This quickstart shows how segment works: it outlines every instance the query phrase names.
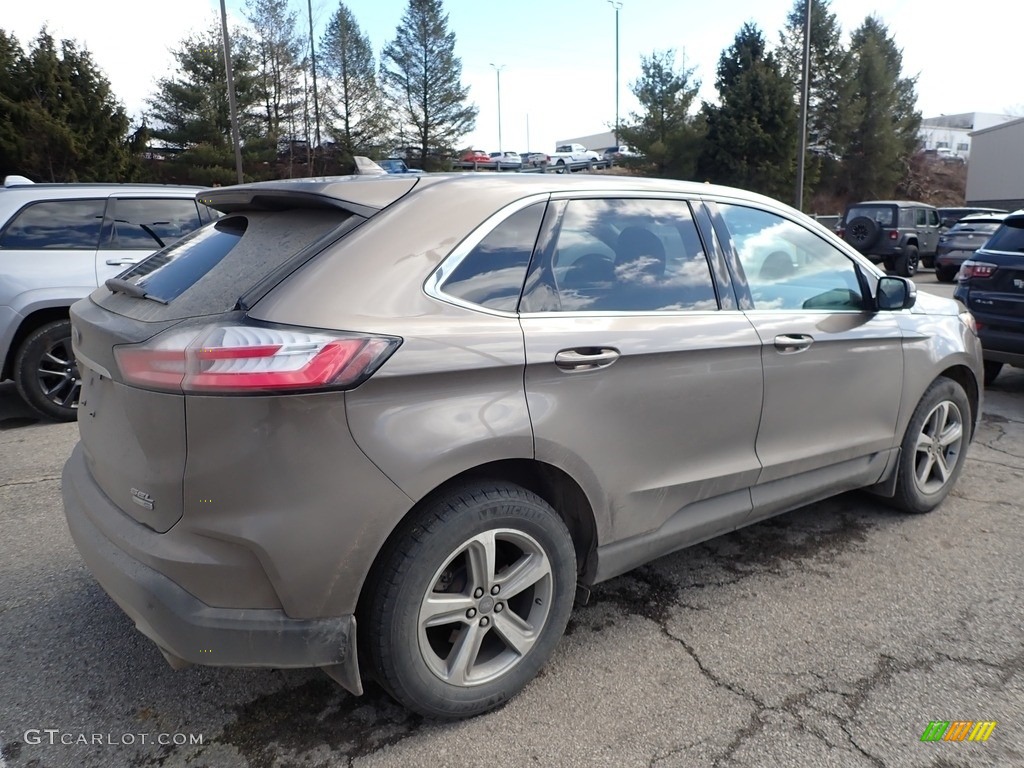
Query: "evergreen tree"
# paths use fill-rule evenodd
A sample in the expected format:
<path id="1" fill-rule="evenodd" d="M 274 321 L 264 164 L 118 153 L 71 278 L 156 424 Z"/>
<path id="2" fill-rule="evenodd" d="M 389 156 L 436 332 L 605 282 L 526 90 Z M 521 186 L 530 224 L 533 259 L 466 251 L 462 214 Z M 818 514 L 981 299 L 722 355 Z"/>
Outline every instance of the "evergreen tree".
<path id="1" fill-rule="evenodd" d="M 888 32 L 888 28 L 876 17 L 870 15 L 851 37 L 851 48 L 853 67 L 851 102 L 852 127 L 844 163 L 848 195 L 858 199 L 888 197 L 894 194 L 917 147 L 921 115 L 916 109 L 916 78 L 902 77 L 902 53 Z"/>
<path id="2" fill-rule="evenodd" d="M 321 56 L 327 76 L 327 111 L 330 123 L 330 131 L 344 157 L 349 161 L 353 155 L 372 155 L 381 152 L 387 130 L 387 119 L 376 74 L 374 54 L 368 38 L 360 29 L 352 13 L 344 3 L 340 2 L 320 44 Z"/>
<path id="3" fill-rule="evenodd" d="M 641 77 L 631 84 L 631 89 L 641 105 L 642 113 L 631 113 L 627 123 L 620 126 L 618 133 L 621 142 L 631 145 L 654 164 L 659 174 L 679 178 L 691 178 L 695 173 L 702 135 L 701 124 L 689 113 L 701 84 L 693 79 L 694 69 L 675 69 L 675 50 L 666 50 L 641 57 Z"/>
<path id="4" fill-rule="evenodd" d="M 302 106 L 303 85 L 302 60 L 303 42 L 298 30 L 298 14 L 290 9 L 288 0 L 247 0 L 246 7 L 247 18 L 252 26 L 255 78 L 263 124 L 259 132 L 274 149 L 290 152 L 294 141 L 300 137 L 292 134 L 296 117 Z"/>
<path id="5" fill-rule="evenodd" d="M 216 23 L 203 32 L 185 38 L 173 53 L 178 65 L 175 75 L 158 80 L 156 93 L 147 100 L 156 126 L 151 129 L 152 136 L 166 145 L 176 156 L 171 166 L 165 169 L 175 181 L 183 176 L 195 183 L 233 183 L 236 179 L 229 104 L 220 25 Z M 234 83 L 244 161 L 262 162 L 265 145 L 259 143 L 261 122 L 253 112 L 260 99 L 251 41 L 233 31 L 231 48 Z"/>
<path id="6" fill-rule="evenodd" d="M 448 16 L 443 12 L 441 0 L 409 0 L 408 7 L 396 31 L 396 37 L 384 48 L 381 74 L 384 85 L 404 123 L 400 128 L 416 138 L 426 166 L 434 150 L 451 151 L 463 136 L 474 129 L 478 109 L 475 104 L 467 103 L 469 88 L 461 85 L 462 61 L 454 55 L 455 35 L 448 31 Z"/>
<path id="7" fill-rule="evenodd" d="M 719 105 L 704 104 L 703 113 L 707 126 L 707 133 L 699 163 L 701 175 L 713 182 L 738 186 L 782 199 L 790 199 L 796 144 L 796 116 L 793 85 L 785 78 L 775 57 L 767 51 L 764 37 L 756 26 L 746 22 L 738 33 L 731 47 L 723 52 L 717 70 L 716 86 L 719 96 Z"/>
<path id="8" fill-rule="evenodd" d="M 26 55 L 16 38 L 0 30 L 0 175 L 15 173 L 46 181 L 120 181 L 128 165 L 128 152 L 125 142 L 129 124 L 124 108 L 114 97 L 108 80 L 96 66 L 88 52 L 79 49 L 73 41 L 63 40 L 59 45 L 44 27 Z"/>

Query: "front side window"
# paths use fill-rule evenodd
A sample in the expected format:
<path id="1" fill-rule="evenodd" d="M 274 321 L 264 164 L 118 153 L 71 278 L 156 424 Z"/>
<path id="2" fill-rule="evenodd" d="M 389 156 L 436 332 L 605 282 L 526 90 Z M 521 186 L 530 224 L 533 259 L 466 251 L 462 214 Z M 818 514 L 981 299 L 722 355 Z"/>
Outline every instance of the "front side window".
<path id="1" fill-rule="evenodd" d="M 730 204 L 720 204 L 719 209 L 731 235 L 750 290 L 754 310 L 862 310 L 864 303 L 855 263 L 839 250 L 803 226 L 768 211 Z"/>
<path id="2" fill-rule="evenodd" d="M 196 203 L 192 198 L 179 199 L 118 199 L 113 201 L 110 224 L 109 244 L 105 246 L 114 249 L 155 250 L 170 244 L 199 227 L 201 222 Z"/>
<path id="3" fill-rule="evenodd" d="M 668 312 L 717 310 L 719 306 L 709 263 L 689 206 L 685 201 L 636 199 L 584 199 L 568 201 L 554 240 L 539 257 L 534 271 L 539 277 L 531 281 L 521 309 L 525 311 L 555 311 Z"/>
<path id="4" fill-rule="evenodd" d="M 486 235 L 457 265 L 441 286 L 441 291 L 451 297 L 492 309 L 514 312 L 517 306 L 546 205 L 538 202 L 509 216 Z"/>
<path id="5" fill-rule="evenodd" d="M 0 249 L 42 250 L 51 249 L 82 249 L 95 250 L 98 244 L 106 202 L 105 198 L 92 200 L 58 200 L 35 203 L 27 206 L 18 214 L 0 236 Z"/>

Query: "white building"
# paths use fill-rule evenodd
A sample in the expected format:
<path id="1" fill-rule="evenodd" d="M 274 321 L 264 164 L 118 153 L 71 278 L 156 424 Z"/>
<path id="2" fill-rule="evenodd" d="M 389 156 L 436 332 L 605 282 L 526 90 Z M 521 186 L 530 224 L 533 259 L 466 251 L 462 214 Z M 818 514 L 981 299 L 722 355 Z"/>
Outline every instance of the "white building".
<path id="1" fill-rule="evenodd" d="M 922 120 L 919 135 L 924 150 L 949 150 L 938 154 L 951 154 L 966 159 L 970 156 L 972 131 L 979 131 L 1011 121 L 1016 120 L 1014 116 L 990 113 L 973 112 L 951 115 L 943 115 Z"/>
<path id="2" fill-rule="evenodd" d="M 970 134 L 973 150 L 967 170 L 966 195 L 967 204 L 1016 210 L 1024 207 L 1024 117 L 976 131 Z"/>
<path id="3" fill-rule="evenodd" d="M 611 130 L 606 132 L 579 137 L 558 140 L 555 147 L 567 144 L 577 143 L 583 145 L 586 149 L 598 151 L 617 145 L 615 135 Z"/>

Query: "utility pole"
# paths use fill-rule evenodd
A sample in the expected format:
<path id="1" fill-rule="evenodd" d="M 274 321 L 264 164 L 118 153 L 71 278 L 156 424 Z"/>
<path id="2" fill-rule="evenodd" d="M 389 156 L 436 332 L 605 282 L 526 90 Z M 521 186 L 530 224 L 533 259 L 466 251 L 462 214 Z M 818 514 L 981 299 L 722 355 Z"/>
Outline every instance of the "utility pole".
<path id="1" fill-rule="evenodd" d="M 315 151 L 320 148 L 321 141 L 320 136 L 320 117 L 318 99 L 316 64 L 314 41 L 314 34 L 312 14 L 312 0 L 308 0 L 308 9 L 310 33 L 310 43 L 313 91 L 313 101 L 315 128 L 315 145 L 313 149 L 313 159 L 315 160 Z M 310 167 L 310 172 L 315 176 L 315 171 L 312 163 Z"/>
<path id="2" fill-rule="evenodd" d="M 802 82 L 801 110 L 799 132 L 795 202 L 795 206 L 798 210 L 802 210 L 807 138 L 807 126 L 809 102 L 810 58 L 811 10 L 811 0 L 805 0 L 805 17 Z"/>
<path id="3" fill-rule="evenodd" d="M 622 0 L 606 0 L 612 5 L 615 10 L 615 112 L 614 133 L 616 146 L 619 144 L 618 132 L 619 122 L 619 50 L 619 12 L 622 7 Z"/>
<path id="4" fill-rule="evenodd" d="M 232 136 L 234 147 L 237 179 L 237 183 L 243 183 L 243 173 L 237 110 L 234 85 L 230 44 L 230 40 L 227 23 L 225 0 L 220 0 L 222 23 L 223 44 L 231 124 Z"/>
<path id="5" fill-rule="evenodd" d="M 498 149 L 499 153 L 502 152 L 502 137 L 501 114 L 501 102 L 500 79 L 500 73 L 505 68 L 505 64 L 499 65 L 493 63 L 489 64 L 495 69 L 497 78 L 497 108 L 498 130 Z"/>

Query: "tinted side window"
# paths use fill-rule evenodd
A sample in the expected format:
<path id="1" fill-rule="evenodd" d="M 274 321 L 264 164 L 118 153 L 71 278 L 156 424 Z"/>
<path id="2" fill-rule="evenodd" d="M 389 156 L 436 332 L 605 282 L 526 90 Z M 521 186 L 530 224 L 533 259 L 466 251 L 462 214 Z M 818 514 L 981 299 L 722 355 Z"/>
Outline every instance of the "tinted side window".
<path id="1" fill-rule="evenodd" d="M 939 220 L 937 211 L 933 210 L 928 210 L 928 226 L 938 226 Z"/>
<path id="2" fill-rule="evenodd" d="M 825 309 L 830 310 L 860 310 L 864 306 L 855 264 L 843 253 L 812 232 L 797 224 L 768 211 L 729 204 L 720 204 L 719 208 L 732 236 L 753 299 L 754 309 L 785 310 Z"/>
<path id="3" fill-rule="evenodd" d="M 118 199 L 112 202 L 112 217 L 108 247 L 115 249 L 135 249 L 154 250 L 170 244 L 199 227 L 201 223 L 195 200 L 187 199 Z"/>
<path id="4" fill-rule="evenodd" d="M 899 215 L 899 227 L 904 228 L 913 228 L 915 225 L 915 213 L 913 209 L 901 209 Z"/>
<path id="5" fill-rule="evenodd" d="M 97 248 L 106 203 L 105 199 L 92 200 L 58 200 L 31 204 L 19 212 L 0 237 L 0 248 L 11 249 L 86 249 L 93 250 Z"/>
<path id="6" fill-rule="evenodd" d="M 544 254 L 538 267 L 543 277 L 531 285 L 532 297 L 524 297 L 524 311 L 690 311 L 715 310 L 719 307 L 709 264 L 688 203 L 681 201 L 633 199 L 590 199 L 570 201 L 566 206 L 554 245 Z"/>
<path id="7" fill-rule="evenodd" d="M 537 203 L 521 210 L 505 219 L 483 238 L 461 261 L 443 283 L 441 290 L 446 294 L 460 300 L 496 310 L 515 311 L 517 306 L 545 208 L 546 203 Z"/>
<path id="8" fill-rule="evenodd" d="M 927 213 L 928 213 L 926 209 L 915 209 L 915 222 L 916 226 L 926 226 L 927 222 Z"/>

